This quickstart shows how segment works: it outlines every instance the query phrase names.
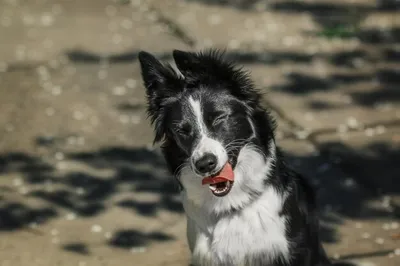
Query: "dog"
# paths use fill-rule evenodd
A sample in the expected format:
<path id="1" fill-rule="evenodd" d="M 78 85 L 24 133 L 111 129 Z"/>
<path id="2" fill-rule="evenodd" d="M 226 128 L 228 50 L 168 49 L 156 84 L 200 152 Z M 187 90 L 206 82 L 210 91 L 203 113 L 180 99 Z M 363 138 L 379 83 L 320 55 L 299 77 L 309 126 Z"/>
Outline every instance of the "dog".
<path id="1" fill-rule="evenodd" d="M 155 134 L 154 143 L 161 143 L 161 149 L 169 169 L 179 185 L 181 199 L 187 218 L 187 237 L 191 255 L 191 264 L 197 266 L 226 266 L 230 265 L 271 266 L 314 266 L 331 265 L 320 241 L 318 217 L 313 189 L 305 179 L 288 166 L 274 138 L 275 122 L 267 108 L 262 106 L 262 95 L 255 87 L 248 72 L 237 66 L 226 58 L 223 52 L 213 49 L 208 51 L 192 52 L 174 50 L 172 54 L 176 67 L 162 63 L 149 53 L 142 50 L 138 56 L 143 81 L 147 96 L 147 109 Z"/>

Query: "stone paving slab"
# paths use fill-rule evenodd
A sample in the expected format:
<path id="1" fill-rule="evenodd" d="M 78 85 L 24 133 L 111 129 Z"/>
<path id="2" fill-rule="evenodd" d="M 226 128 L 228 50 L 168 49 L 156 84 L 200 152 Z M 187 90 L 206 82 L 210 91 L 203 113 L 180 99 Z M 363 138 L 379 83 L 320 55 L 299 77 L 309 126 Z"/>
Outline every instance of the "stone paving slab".
<path id="1" fill-rule="evenodd" d="M 391 12 L 389 9 L 379 13 L 375 1 L 353 1 L 347 0 L 334 2 L 314 0 L 303 2 L 285 1 L 253 1 L 246 3 L 246 1 L 221 1 L 217 2 L 198 0 L 191 1 L 177 0 L 171 1 L 153 0 L 148 2 L 165 16 L 173 21 L 196 42 L 195 48 L 216 47 L 243 53 L 254 51 L 265 51 L 270 52 L 279 51 L 314 54 L 320 52 L 331 52 L 340 49 L 353 49 L 360 44 L 357 40 L 350 38 L 328 40 L 320 37 L 316 34 L 321 28 L 323 21 L 318 21 L 324 18 L 328 21 L 330 17 L 345 20 L 353 20 L 356 14 L 361 13 L 360 27 L 362 34 L 367 36 L 367 41 L 371 35 L 380 37 L 379 29 L 390 29 L 400 24 L 400 20 L 395 10 Z M 264 55 L 259 60 L 268 61 L 273 55 Z"/>
<path id="2" fill-rule="evenodd" d="M 181 0 L 169 1 L 156 0 L 151 2 L 165 16 L 172 19 L 187 33 L 196 41 L 196 48 L 202 48 L 213 47 L 234 50 L 238 50 L 243 49 L 247 52 L 252 51 L 262 50 L 270 48 L 278 49 L 282 48 L 287 49 L 306 47 L 310 40 L 302 35 L 301 32 L 315 29 L 315 25 L 307 15 L 297 15 L 293 20 L 293 14 L 287 14 L 283 13 L 279 14 L 263 9 L 258 11 L 253 9 L 244 11 L 226 6 L 215 5 L 200 1 L 185 1 Z"/>
<path id="3" fill-rule="evenodd" d="M 0 61 L 20 63 L 24 61 L 44 61 L 66 53 L 75 53 L 83 59 L 90 58 L 90 55 L 80 54 L 81 51 L 103 56 L 111 54 L 130 57 L 135 57 L 139 49 L 146 49 L 156 52 L 164 52 L 174 48 L 183 48 L 187 47 L 178 39 L 173 36 L 167 26 L 157 21 L 157 15 L 143 5 L 118 4 L 107 1 L 75 1 L 28 1 L 22 5 L 16 1 L 1 1 L 0 6 L 1 14 L 0 35 L 8 38 L 2 38 L 2 48 L 0 52 Z"/>
<path id="4" fill-rule="evenodd" d="M 84 223 L 82 222 L 73 226 L 62 225 L 62 223 L 52 224 L 52 226 L 59 226 L 59 228 L 72 230 L 81 232 L 79 237 L 72 238 L 74 242 L 67 242 L 65 237 L 54 238 L 48 233 L 44 236 L 35 236 L 30 233 L 24 233 L 20 232 L 8 235 L 8 239 L 4 245 L 0 244 L 2 248 L 0 255 L 2 259 L 2 265 L 33 265 L 37 266 L 48 265 L 85 265 L 89 266 L 106 265 L 144 265 L 148 266 L 155 265 L 187 265 L 186 245 L 177 241 L 171 241 L 155 244 L 150 248 L 124 249 L 110 248 L 103 244 L 105 242 L 103 234 L 97 234 L 99 237 L 92 237 L 88 234 L 83 234 L 81 230 L 89 230 L 92 225 L 88 222 Z M 85 239 L 85 245 L 78 241 L 80 239 Z M 17 254 L 16 249 L 25 251 Z M 181 231 L 181 224 L 186 222 L 177 223 Z M 49 226 L 48 231 L 55 230 Z M 60 242 L 55 244 L 52 242 L 57 242 L 60 238 Z M 60 234 L 64 234 L 63 230 Z"/>
<path id="5" fill-rule="evenodd" d="M 348 172 L 358 179 L 358 182 L 369 188 L 379 194 L 390 195 L 399 197 L 400 189 L 398 185 L 399 174 L 400 172 L 398 167 L 400 143 L 400 127 L 386 127 L 378 124 L 378 126 L 367 128 L 361 132 L 339 133 L 322 135 L 315 138 L 321 150 L 329 151 L 333 156 L 341 160 L 337 163 Z"/>
<path id="6" fill-rule="evenodd" d="M 351 220 L 346 219 L 342 221 L 336 232 L 340 239 L 340 244 L 332 243 L 325 244 L 326 249 L 332 257 L 336 258 L 340 261 L 346 261 L 354 263 L 357 265 L 384 266 L 394 266 L 400 263 L 398 240 L 393 240 L 392 236 L 397 234 L 399 222 L 396 220 L 389 221 L 376 219 L 370 220 L 361 219 Z"/>
<path id="7" fill-rule="evenodd" d="M 343 131 L 361 128 L 365 125 L 392 123 L 400 119 L 397 83 L 394 79 L 393 83 L 382 80 L 385 70 L 366 72 L 356 72 L 345 74 L 333 70 L 328 66 L 314 64 L 303 69 L 292 70 L 287 74 L 277 69 L 266 71 L 263 77 L 260 69 L 254 71 L 260 80 L 264 81 L 268 95 L 268 101 L 281 110 L 284 115 L 311 132 L 323 130 Z M 319 72 L 325 66 L 329 74 L 309 74 Z M 275 79 L 275 75 L 281 75 L 281 79 Z M 386 70 L 394 75 L 396 71 Z"/>
<path id="8" fill-rule="evenodd" d="M 4 111 L 0 116 L 0 120 L 5 126 L 4 138 L 17 134 L 21 134 L 21 139 L 15 142 L 1 141 L 2 150 L 30 150 L 35 147 L 35 138 L 41 137 L 44 141 L 53 142 L 58 141 L 52 137 L 62 137 L 66 139 L 70 136 L 86 135 L 85 145 L 92 146 L 115 143 L 124 144 L 128 142 L 135 144 L 132 140 L 139 139 L 146 144 L 152 142 L 152 131 L 146 120 L 144 127 L 138 125 L 146 119 L 144 90 L 142 89 L 139 68 L 138 64 L 114 64 L 104 67 L 97 64 L 78 64 L 66 63 L 54 69 L 46 63 L 33 69 L 10 72 L 0 78 L 0 85 L 4 90 L 5 97 L 1 97 L 0 102 Z M 98 138 L 98 132 L 102 132 L 102 137 Z"/>
<path id="9" fill-rule="evenodd" d="M 136 262 L 140 265 L 175 265 L 186 258 L 186 245 L 180 240 L 185 237 L 184 221 L 180 204 L 175 195 L 175 190 L 158 153 L 150 151 L 145 148 L 109 147 L 104 150 L 64 153 L 65 159 L 38 158 L 34 156 L 24 160 L 23 154 L 4 160 L 0 155 L 0 188 L 2 197 L 0 204 L 0 232 L 2 236 L 0 243 L 0 257 L 6 265 L 25 265 L 29 261 L 34 265 L 100 265 L 112 265 Z"/>
<path id="10" fill-rule="evenodd" d="M 398 218 L 393 214 L 392 210 L 387 208 L 384 198 L 376 196 L 357 182 L 352 175 L 346 173 L 325 156 L 321 155 L 317 149 L 309 141 L 289 140 L 284 140 L 277 142 L 287 155 L 291 166 L 304 175 L 312 182 L 317 189 L 317 194 L 321 217 L 321 223 L 322 239 L 330 257 L 339 260 L 350 261 L 358 265 L 376 265 L 395 266 L 400 262 L 400 256 L 395 254 L 399 253 L 399 245 L 398 240 L 394 240 L 392 236 L 398 233 L 400 224 Z"/>

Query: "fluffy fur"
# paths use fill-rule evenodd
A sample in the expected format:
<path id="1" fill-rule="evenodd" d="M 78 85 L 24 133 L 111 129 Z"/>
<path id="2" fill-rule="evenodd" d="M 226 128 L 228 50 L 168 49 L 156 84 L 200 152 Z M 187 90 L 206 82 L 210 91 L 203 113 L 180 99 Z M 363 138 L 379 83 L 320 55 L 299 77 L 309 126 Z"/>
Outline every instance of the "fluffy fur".
<path id="1" fill-rule="evenodd" d="M 155 142 L 162 142 L 162 150 L 170 170 L 180 185 L 182 201 L 187 217 L 187 233 L 189 246 L 192 254 L 192 264 L 198 266 L 242 265 L 261 266 L 303 266 L 330 265 L 319 239 L 317 216 L 313 191 L 303 177 L 293 171 L 286 165 L 283 157 L 275 142 L 274 135 L 275 124 L 269 113 L 260 103 L 261 96 L 254 87 L 248 74 L 223 58 L 223 54 L 213 50 L 208 52 L 196 53 L 173 51 L 173 57 L 180 74 L 168 65 L 163 65 L 151 54 L 144 52 L 139 53 L 142 74 L 148 97 L 148 112 L 155 129 Z M 202 178 L 218 172 L 228 161 L 233 166 L 235 178 L 231 191 L 223 197 L 214 196 L 208 187 L 201 184 Z"/>

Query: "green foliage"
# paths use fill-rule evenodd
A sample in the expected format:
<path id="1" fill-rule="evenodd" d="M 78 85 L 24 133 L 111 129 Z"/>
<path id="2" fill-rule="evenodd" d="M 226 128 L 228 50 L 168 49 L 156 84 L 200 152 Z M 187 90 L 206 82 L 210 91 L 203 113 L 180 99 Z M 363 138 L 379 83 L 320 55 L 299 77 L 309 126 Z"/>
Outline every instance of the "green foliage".
<path id="1" fill-rule="evenodd" d="M 319 32 L 316 34 L 321 37 L 332 38 L 347 38 L 356 37 L 358 31 L 356 27 L 352 27 L 347 25 L 335 25 L 337 26 L 327 27 L 324 28 Z"/>

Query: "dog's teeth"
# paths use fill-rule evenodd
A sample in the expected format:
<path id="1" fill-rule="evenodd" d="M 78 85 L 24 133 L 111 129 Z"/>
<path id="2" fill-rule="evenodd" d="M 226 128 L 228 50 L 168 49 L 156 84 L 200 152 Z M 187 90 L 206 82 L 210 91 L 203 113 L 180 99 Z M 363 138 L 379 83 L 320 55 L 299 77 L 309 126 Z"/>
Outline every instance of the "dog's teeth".
<path id="1" fill-rule="evenodd" d="M 231 185 L 232 184 L 228 181 L 225 181 L 221 187 L 221 183 L 217 184 L 211 184 L 209 185 L 209 189 L 211 190 L 213 194 L 218 196 L 223 195 L 225 195 L 226 192 L 229 192 Z"/>

